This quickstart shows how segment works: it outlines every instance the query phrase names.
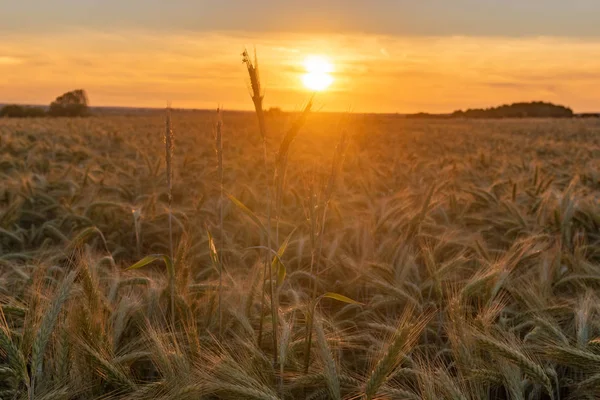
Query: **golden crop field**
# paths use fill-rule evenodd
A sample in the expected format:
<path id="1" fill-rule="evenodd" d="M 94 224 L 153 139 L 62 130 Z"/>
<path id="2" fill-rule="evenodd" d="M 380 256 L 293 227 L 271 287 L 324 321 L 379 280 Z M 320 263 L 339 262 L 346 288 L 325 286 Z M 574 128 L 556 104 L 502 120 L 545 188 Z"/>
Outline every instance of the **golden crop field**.
<path id="1" fill-rule="evenodd" d="M 165 157 L 165 112 L 66 119 L 0 119 L 0 306 L 0 399 L 12 399 L 591 399 L 600 397 L 600 123 L 594 119 L 537 120 L 408 120 L 400 116 L 313 113 L 301 125 L 296 114 L 267 115 L 265 149 L 254 113 L 173 112 L 172 205 L 170 212 Z M 279 145 L 296 134 L 288 147 Z"/>

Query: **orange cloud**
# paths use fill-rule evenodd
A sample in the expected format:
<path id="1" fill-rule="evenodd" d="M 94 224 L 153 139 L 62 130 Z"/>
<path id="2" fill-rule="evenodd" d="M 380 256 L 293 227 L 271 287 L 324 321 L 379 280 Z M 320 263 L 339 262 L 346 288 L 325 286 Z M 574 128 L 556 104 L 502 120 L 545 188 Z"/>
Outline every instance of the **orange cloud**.
<path id="1" fill-rule="evenodd" d="M 0 65 L 14 65 L 21 64 L 22 62 L 22 60 L 16 57 L 8 56 L 0 56 Z"/>

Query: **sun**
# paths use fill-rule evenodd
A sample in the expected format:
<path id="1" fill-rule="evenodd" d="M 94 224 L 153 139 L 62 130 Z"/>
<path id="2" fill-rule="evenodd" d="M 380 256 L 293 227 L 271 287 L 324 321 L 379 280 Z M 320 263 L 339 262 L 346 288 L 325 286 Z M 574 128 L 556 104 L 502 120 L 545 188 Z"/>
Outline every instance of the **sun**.
<path id="1" fill-rule="evenodd" d="M 305 87 L 313 91 L 322 91 L 328 88 L 333 82 L 333 78 L 331 74 L 333 71 L 333 65 L 325 56 L 310 55 L 304 61 L 304 66 L 307 72 L 302 76 L 302 80 Z"/>

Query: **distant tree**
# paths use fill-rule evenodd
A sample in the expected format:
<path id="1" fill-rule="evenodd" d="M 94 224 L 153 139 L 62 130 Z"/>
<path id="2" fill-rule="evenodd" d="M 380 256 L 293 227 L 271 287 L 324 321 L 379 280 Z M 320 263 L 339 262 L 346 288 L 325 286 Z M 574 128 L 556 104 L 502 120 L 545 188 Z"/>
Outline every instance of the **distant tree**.
<path id="1" fill-rule="evenodd" d="M 19 118 L 38 117 L 42 117 L 46 115 L 45 111 L 39 107 L 34 107 L 15 105 L 5 105 L 0 111 L 0 117 Z"/>
<path id="2" fill-rule="evenodd" d="M 81 89 L 68 92 L 56 98 L 56 100 L 50 104 L 49 115 L 54 116 L 64 116 L 68 117 L 83 116 L 89 115 L 88 99 L 85 91 Z"/>
<path id="3" fill-rule="evenodd" d="M 405 117 L 409 119 L 425 119 L 433 117 L 433 114 L 431 114 L 423 112 L 418 112 L 420 113 L 408 114 Z"/>
<path id="4" fill-rule="evenodd" d="M 274 116 L 278 116 L 283 114 L 283 112 L 281 108 L 279 107 L 270 107 L 267 111 L 266 109 L 266 114 Z"/>

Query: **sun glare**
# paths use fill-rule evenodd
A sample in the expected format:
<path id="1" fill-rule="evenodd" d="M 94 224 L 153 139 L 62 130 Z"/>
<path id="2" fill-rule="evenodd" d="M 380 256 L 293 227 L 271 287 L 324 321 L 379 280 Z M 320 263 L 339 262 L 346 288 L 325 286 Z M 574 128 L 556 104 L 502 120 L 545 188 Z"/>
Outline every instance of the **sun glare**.
<path id="1" fill-rule="evenodd" d="M 308 56 L 304 61 L 304 66 L 307 72 L 302 76 L 302 80 L 305 87 L 313 91 L 322 91 L 328 88 L 333 83 L 333 77 L 330 75 L 333 71 L 333 65 L 328 60 L 328 59 L 322 56 Z"/>

